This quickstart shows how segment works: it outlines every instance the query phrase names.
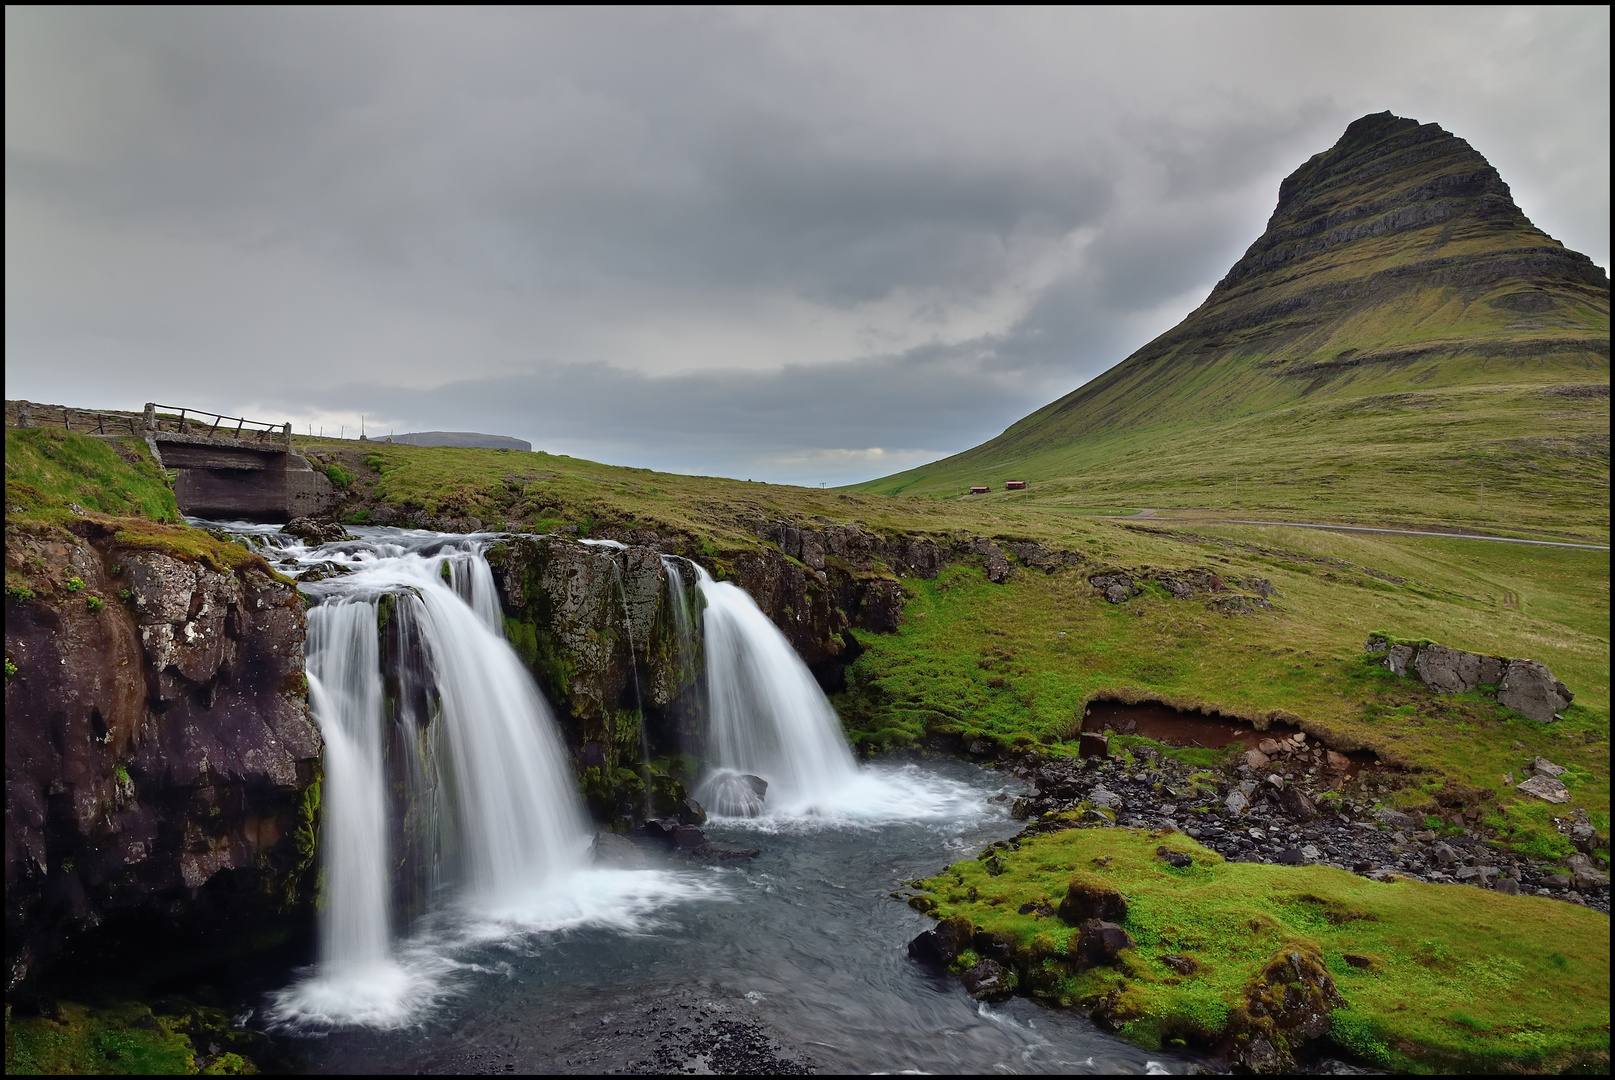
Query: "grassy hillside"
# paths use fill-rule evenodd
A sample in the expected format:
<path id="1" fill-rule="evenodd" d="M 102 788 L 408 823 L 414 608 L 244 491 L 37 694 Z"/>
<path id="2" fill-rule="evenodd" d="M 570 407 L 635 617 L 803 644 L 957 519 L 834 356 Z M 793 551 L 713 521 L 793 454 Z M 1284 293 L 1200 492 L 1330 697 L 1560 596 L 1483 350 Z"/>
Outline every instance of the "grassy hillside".
<path id="1" fill-rule="evenodd" d="M 1181 323 L 1084 387 L 1023 419 L 994 440 L 948 459 L 856 486 L 868 492 L 953 495 L 969 485 L 1034 480 L 1031 499 L 1072 505 L 1231 506 L 1238 477 L 1240 503 L 1294 514 L 1474 525 L 1493 523 L 1600 536 L 1608 535 L 1609 287 L 1603 272 L 1537 229 L 1517 210 L 1497 173 L 1461 138 L 1387 115 L 1365 118 L 1285 181 L 1269 228 L 1200 307 Z"/>

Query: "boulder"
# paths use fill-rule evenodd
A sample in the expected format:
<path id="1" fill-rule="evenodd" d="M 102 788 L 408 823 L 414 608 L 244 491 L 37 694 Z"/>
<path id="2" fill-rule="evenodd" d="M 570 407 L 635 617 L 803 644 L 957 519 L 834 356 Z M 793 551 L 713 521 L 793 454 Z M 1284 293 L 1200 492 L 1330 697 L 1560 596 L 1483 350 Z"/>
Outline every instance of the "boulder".
<path id="1" fill-rule="evenodd" d="M 1245 755 L 1245 763 L 1254 769 L 1259 770 L 1267 768 L 1270 763 L 1270 759 L 1268 755 L 1260 750 L 1248 750 Z"/>
<path id="2" fill-rule="evenodd" d="M 1516 790 L 1551 803 L 1560 804 L 1570 801 L 1571 796 L 1563 783 L 1552 777 L 1538 775 L 1530 778 L 1516 786 Z"/>
<path id="3" fill-rule="evenodd" d="M 1460 860 L 1460 856 L 1450 845 L 1443 843 L 1435 846 L 1430 852 L 1430 857 L 1433 864 L 1445 868 L 1455 866 Z"/>
<path id="4" fill-rule="evenodd" d="M 1499 703 L 1530 718 L 1544 723 L 1553 721 L 1558 713 L 1571 703 L 1573 695 L 1563 684 L 1557 681 L 1546 666 L 1528 659 L 1509 660 L 1500 685 L 1497 699 Z"/>
<path id="5" fill-rule="evenodd" d="M 1419 828 L 1422 824 L 1420 820 L 1406 813 L 1387 807 L 1378 807 L 1371 811 L 1371 815 L 1382 824 L 1398 829 L 1410 830 Z"/>
<path id="6" fill-rule="evenodd" d="M 1243 813 L 1249 805 L 1248 798 L 1244 792 L 1237 789 L 1229 794 L 1224 801 L 1227 809 L 1230 814 L 1237 816 Z"/>
<path id="7" fill-rule="evenodd" d="M 1014 995 L 1014 985 L 1010 972 L 995 960 L 985 959 L 966 971 L 961 978 L 966 990 L 979 1000 L 990 1001 L 1004 1000 Z"/>
<path id="8" fill-rule="evenodd" d="M 1156 849 L 1156 855 L 1170 866 L 1176 868 L 1185 868 L 1192 865 L 1193 859 L 1191 855 L 1187 853 L 1172 851 L 1163 845 Z"/>
<path id="9" fill-rule="evenodd" d="M 1116 584 L 1113 584 L 1106 587 L 1104 591 L 1105 600 L 1113 604 L 1121 604 L 1127 602 L 1130 595 L 1124 587 Z"/>
<path id="10" fill-rule="evenodd" d="M 1532 774 L 1556 778 L 1568 771 L 1565 767 L 1561 767 L 1545 758 L 1537 756 L 1532 763 L 1531 768 Z"/>
<path id="11" fill-rule="evenodd" d="M 706 812 L 699 802 L 692 798 L 685 798 L 678 804 L 677 817 L 683 825 L 698 826 L 704 824 L 707 819 Z"/>
<path id="12" fill-rule="evenodd" d="M 1195 974 L 1199 969 L 1199 963 L 1191 956 L 1176 954 L 1168 954 L 1160 957 L 1161 961 L 1181 976 L 1187 976 Z"/>
<path id="13" fill-rule="evenodd" d="M 354 539 L 339 523 L 322 523 L 306 517 L 300 517 L 287 522 L 281 529 L 281 533 L 301 539 L 310 544 L 319 544 Z"/>
<path id="14" fill-rule="evenodd" d="M 1100 733 L 1082 732 L 1079 739 L 1079 756 L 1083 758 L 1108 758 L 1108 736 Z"/>
<path id="15" fill-rule="evenodd" d="M 649 864 L 643 848 L 625 837 L 610 833 L 600 833 L 596 837 L 592 847 L 592 861 L 597 865 L 625 869 L 641 869 Z"/>
<path id="16" fill-rule="evenodd" d="M 1500 658 L 1470 653 L 1439 645 L 1431 645 L 1420 648 L 1414 662 L 1414 669 L 1425 684 L 1436 690 L 1453 693 L 1467 692 L 1482 684 L 1498 682 L 1502 676 L 1505 662 Z"/>
<path id="17" fill-rule="evenodd" d="M 1609 885 L 1609 878 L 1593 868 L 1587 856 L 1578 852 L 1568 857 L 1565 863 L 1571 868 L 1575 888 L 1583 893 Z"/>
<path id="18" fill-rule="evenodd" d="M 1279 794 L 1278 799 L 1279 805 L 1288 816 L 1300 822 L 1309 822 L 1319 817 L 1319 812 L 1313 802 L 1302 789 L 1296 786 L 1286 786 Z"/>
<path id="19" fill-rule="evenodd" d="M 908 953 L 911 958 L 934 967 L 947 967 L 972 944 L 973 927 L 969 921 L 961 916 L 954 916 L 941 922 L 934 928 L 921 933 L 908 944 Z"/>
<path id="20" fill-rule="evenodd" d="M 1385 666 L 1395 674 L 1399 676 L 1406 674 L 1407 664 L 1413 659 L 1415 652 L 1413 647 L 1405 645 L 1394 645 L 1389 648 Z"/>
<path id="21" fill-rule="evenodd" d="M 1057 912 L 1060 919 L 1071 926 L 1080 926 L 1090 920 L 1117 922 L 1125 920 L 1127 911 L 1126 899 L 1120 892 L 1106 883 L 1078 876 L 1069 883 L 1066 895 L 1059 904 Z"/>
<path id="22" fill-rule="evenodd" d="M 1291 846 L 1281 849 L 1274 858 L 1277 863 L 1294 866 L 1305 865 L 1307 861 L 1304 854 L 1300 848 Z"/>
<path id="23" fill-rule="evenodd" d="M 1078 970 L 1113 964 L 1122 950 L 1134 947 L 1134 942 L 1122 927 L 1113 923 L 1096 919 L 1088 919 L 1080 925 L 1078 939 L 1071 951 L 1072 958 Z"/>

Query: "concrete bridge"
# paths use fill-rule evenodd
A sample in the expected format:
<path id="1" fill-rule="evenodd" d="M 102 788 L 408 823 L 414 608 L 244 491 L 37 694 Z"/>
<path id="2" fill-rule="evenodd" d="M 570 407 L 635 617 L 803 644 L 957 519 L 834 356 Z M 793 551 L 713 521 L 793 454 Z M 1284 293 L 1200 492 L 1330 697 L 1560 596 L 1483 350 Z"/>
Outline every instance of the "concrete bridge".
<path id="1" fill-rule="evenodd" d="M 141 427 L 147 442 L 164 469 L 173 471 L 176 501 L 183 513 L 204 517 L 279 522 L 327 511 L 336 500 L 334 487 L 324 474 L 313 469 L 308 460 L 292 451 L 290 423 L 277 425 L 148 402 Z"/>
<path id="2" fill-rule="evenodd" d="M 173 474 L 176 500 L 181 512 L 199 517 L 275 522 L 329 512 L 339 499 L 329 479 L 292 450 L 290 424 L 274 424 L 181 407 L 147 403 L 143 414 L 115 411 L 100 412 L 19 401 L 14 406 L 17 427 L 54 426 L 100 438 L 142 437 L 161 467 Z"/>

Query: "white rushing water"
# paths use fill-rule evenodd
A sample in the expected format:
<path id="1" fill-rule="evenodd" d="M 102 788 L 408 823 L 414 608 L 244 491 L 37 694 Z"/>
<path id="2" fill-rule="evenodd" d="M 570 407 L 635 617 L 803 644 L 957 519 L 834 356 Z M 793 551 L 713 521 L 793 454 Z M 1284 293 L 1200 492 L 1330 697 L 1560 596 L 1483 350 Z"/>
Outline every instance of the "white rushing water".
<path id="1" fill-rule="evenodd" d="M 962 797 L 956 785 L 934 781 L 913 770 L 858 766 L 847 743 L 839 719 L 813 675 L 780 630 L 739 586 L 716 581 L 697 565 L 698 584 L 704 603 L 703 622 L 706 680 L 709 698 L 707 750 L 709 770 L 698 787 L 697 798 L 716 816 L 752 818 L 765 827 L 791 823 L 854 824 L 955 815 Z M 761 792 L 749 776 L 767 782 Z"/>
<path id="2" fill-rule="evenodd" d="M 351 571 L 306 587 L 319 601 L 309 612 L 308 664 L 311 708 L 326 740 L 320 856 L 323 880 L 319 964 L 301 982 L 274 996 L 274 1019 L 289 1024 L 397 1026 L 436 1000 L 460 969 L 452 954 L 469 943 L 584 925 L 637 927 L 658 905 L 711 890 L 668 871 L 595 870 L 589 863 L 592 834 L 554 718 L 530 675 L 505 639 L 496 588 L 479 542 L 462 537 L 395 533 L 383 539 L 304 547 L 275 538 L 276 555 L 305 567 L 328 562 Z M 391 896 L 398 873 L 416 875 L 428 913 L 405 938 L 394 938 Z M 406 796 L 389 798 L 389 779 L 398 780 Z M 388 668 L 382 651 L 389 641 L 397 654 Z M 398 725 L 389 743 L 390 718 Z"/>

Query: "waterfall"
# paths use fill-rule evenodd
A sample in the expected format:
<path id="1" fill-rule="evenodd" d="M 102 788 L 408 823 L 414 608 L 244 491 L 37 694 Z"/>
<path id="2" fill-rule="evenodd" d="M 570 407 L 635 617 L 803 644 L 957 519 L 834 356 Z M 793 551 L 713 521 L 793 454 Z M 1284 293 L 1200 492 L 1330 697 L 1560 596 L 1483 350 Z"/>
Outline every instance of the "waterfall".
<path id="1" fill-rule="evenodd" d="M 697 566 L 698 585 L 705 604 L 703 620 L 709 708 L 708 756 L 712 771 L 701 786 L 701 801 L 717 813 L 754 817 L 764 801 L 772 813 L 809 813 L 828 809 L 857 780 L 859 772 L 836 715 L 816 681 L 784 636 L 743 590 L 732 584 L 717 582 Z M 761 778 L 768 786 L 760 793 L 746 775 Z"/>
<path id="2" fill-rule="evenodd" d="M 375 602 L 352 600 L 321 605 L 309 613 L 308 671 L 311 708 L 326 743 L 320 858 L 325 871 L 326 914 L 319 926 L 321 961 L 337 976 L 356 976 L 388 960 L 390 927 L 386 841 L 386 804 L 381 761 L 383 713 Z"/>
<path id="3" fill-rule="evenodd" d="M 279 995 L 274 1012 L 284 1022 L 395 1024 L 423 1003 L 420 970 L 407 970 L 392 936 L 391 898 L 397 872 L 405 892 L 429 902 L 439 882 L 454 893 L 436 900 L 496 914 L 531 909 L 554 885 L 588 865 L 589 828 L 554 717 L 504 636 L 494 581 L 478 544 L 461 541 L 445 549 L 440 536 L 429 543 L 363 543 L 350 550 L 289 548 L 303 564 L 335 559 L 353 571 L 304 587 L 318 601 L 309 613 L 308 662 L 311 707 L 326 742 L 320 853 L 323 878 L 319 964 L 309 979 Z"/>

